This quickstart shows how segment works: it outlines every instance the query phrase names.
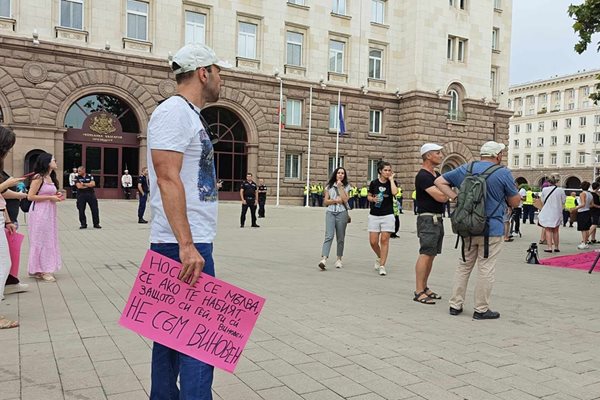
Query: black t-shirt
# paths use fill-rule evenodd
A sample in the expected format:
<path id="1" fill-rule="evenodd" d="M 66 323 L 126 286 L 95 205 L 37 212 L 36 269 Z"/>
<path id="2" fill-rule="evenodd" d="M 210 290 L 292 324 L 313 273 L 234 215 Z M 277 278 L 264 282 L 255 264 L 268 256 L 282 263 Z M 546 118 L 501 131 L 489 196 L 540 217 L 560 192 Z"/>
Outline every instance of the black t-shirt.
<path id="1" fill-rule="evenodd" d="M 598 193 L 594 192 L 592 192 L 593 202 L 594 205 L 599 206 L 600 206 L 600 197 Z M 600 216 L 600 208 L 591 208 L 591 214 L 595 216 Z"/>
<path id="2" fill-rule="evenodd" d="M 266 185 L 259 185 L 258 188 L 258 197 L 261 201 L 262 200 L 266 199 L 267 193 L 267 189 Z"/>
<path id="3" fill-rule="evenodd" d="M 392 193 L 391 184 L 388 179 L 385 183 L 381 183 L 379 179 L 375 179 L 370 183 L 369 188 L 369 192 L 374 196 L 380 196 L 382 202 L 371 203 L 370 214 L 377 216 L 383 216 L 393 214 L 393 201 L 394 197 Z"/>
<path id="4" fill-rule="evenodd" d="M 251 182 L 245 181 L 241 184 L 241 189 L 243 189 L 243 196 L 245 200 L 247 200 L 254 201 L 256 197 L 257 186 L 255 182 Z"/>
<path id="5" fill-rule="evenodd" d="M 444 211 L 444 203 L 441 203 L 436 200 L 425 190 L 435 185 L 434 184 L 435 179 L 440 176 L 439 172 L 435 171 L 435 176 L 425 169 L 420 169 L 415 178 L 415 187 L 418 204 L 418 213 L 431 213 L 442 214 Z"/>

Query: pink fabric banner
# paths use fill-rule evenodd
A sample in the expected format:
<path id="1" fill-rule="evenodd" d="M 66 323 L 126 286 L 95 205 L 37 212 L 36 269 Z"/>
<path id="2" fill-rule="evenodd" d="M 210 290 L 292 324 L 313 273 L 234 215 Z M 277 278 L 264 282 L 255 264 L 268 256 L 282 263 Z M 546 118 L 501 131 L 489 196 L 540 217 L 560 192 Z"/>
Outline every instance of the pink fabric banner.
<path id="1" fill-rule="evenodd" d="M 10 234 L 6 228 L 5 232 L 8 244 L 10 257 L 11 261 L 11 265 L 10 274 L 16 277 L 19 275 L 19 270 L 21 250 L 22 243 L 24 239 L 24 235 L 17 232 Z"/>
<path id="2" fill-rule="evenodd" d="M 193 288 L 177 278 L 181 268 L 180 263 L 149 250 L 146 254 L 119 322 L 123 326 L 147 338 L 231 373 L 233 373 L 238 361 L 263 307 L 265 299 L 204 273 Z"/>

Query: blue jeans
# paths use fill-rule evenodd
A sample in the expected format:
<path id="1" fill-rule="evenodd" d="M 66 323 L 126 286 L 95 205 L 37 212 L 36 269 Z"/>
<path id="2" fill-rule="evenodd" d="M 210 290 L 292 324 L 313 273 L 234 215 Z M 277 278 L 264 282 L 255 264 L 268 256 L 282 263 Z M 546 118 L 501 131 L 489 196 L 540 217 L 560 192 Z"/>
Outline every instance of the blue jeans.
<path id="1" fill-rule="evenodd" d="M 139 196 L 138 216 L 138 219 L 143 219 L 146 207 L 147 201 L 147 194 L 145 194 Z"/>
<path id="2" fill-rule="evenodd" d="M 151 387 L 150 400 L 213 400 L 211 389 L 214 367 L 184 354 L 155 342 L 153 346 L 152 356 Z M 212 257 L 213 243 L 196 243 L 195 246 L 205 260 L 204 273 L 214 276 L 214 262 Z M 152 243 L 150 249 L 156 252 L 179 262 L 179 247 L 177 243 Z M 178 375 L 180 380 L 180 390 L 177 385 Z"/>

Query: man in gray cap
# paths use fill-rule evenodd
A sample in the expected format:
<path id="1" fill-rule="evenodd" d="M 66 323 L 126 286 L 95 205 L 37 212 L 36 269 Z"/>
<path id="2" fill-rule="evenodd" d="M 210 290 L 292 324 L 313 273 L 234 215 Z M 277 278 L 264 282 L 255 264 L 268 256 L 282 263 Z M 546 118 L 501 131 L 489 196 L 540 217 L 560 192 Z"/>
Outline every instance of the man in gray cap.
<path id="1" fill-rule="evenodd" d="M 171 66 L 177 83 L 177 94 L 162 102 L 152 114 L 148 128 L 148 159 L 150 190 L 150 205 L 153 216 L 150 236 L 151 250 L 182 263 L 179 279 L 193 286 L 202 272 L 214 276 L 214 262 L 212 256 L 212 243 L 216 234 L 218 190 L 213 158 L 213 145 L 216 141 L 200 113 L 204 106 L 219 99 L 221 83 L 220 70 L 232 66 L 218 59 L 214 51 L 205 45 L 191 44 L 183 47 L 172 58 Z M 150 399 L 156 400 L 184 398 L 198 400 L 212 399 L 211 389 L 213 377 L 213 367 L 200 361 L 155 342 L 153 347 L 151 376 L 152 380 Z M 181 393 L 176 384 L 179 376 Z"/>
<path id="2" fill-rule="evenodd" d="M 431 272 L 434 259 L 437 254 L 441 254 L 444 232 L 442 216 L 448 197 L 437 188 L 434 183 L 435 179 L 441 175 L 435 169 L 443 162 L 442 146 L 432 143 L 426 143 L 421 147 L 420 152 L 423 161 L 422 166 L 415 178 L 415 190 L 419 204 L 417 222 L 417 233 L 420 243 L 419 256 L 415 265 L 416 283 L 416 289 L 413 300 L 423 304 L 435 304 L 435 299 L 442 299 L 439 295 L 428 288 L 428 278 Z"/>
<path id="3" fill-rule="evenodd" d="M 489 302 L 495 278 L 495 265 L 503 243 L 503 235 L 504 231 L 503 218 L 507 203 L 511 208 L 519 205 L 520 197 L 516 189 L 511 172 L 508 168 L 495 166 L 501 165 L 506 145 L 489 140 L 480 149 L 481 161 L 465 164 L 437 178 L 434 183 L 442 192 L 452 200 L 456 199 L 457 195 L 451 187 L 459 187 L 469 172 L 473 175 L 480 175 L 489 172 L 486 181 L 485 213 L 487 218 L 488 256 L 485 258 L 486 236 L 472 236 L 465 239 L 464 250 L 464 257 L 460 261 L 455 274 L 455 280 L 449 310 L 451 315 L 457 315 L 462 312 L 466 293 L 467 285 L 473 267 L 477 264 L 477 279 L 475 287 L 474 310 L 473 318 L 478 320 L 499 318 L 501 314 L 489 308 Z"/>

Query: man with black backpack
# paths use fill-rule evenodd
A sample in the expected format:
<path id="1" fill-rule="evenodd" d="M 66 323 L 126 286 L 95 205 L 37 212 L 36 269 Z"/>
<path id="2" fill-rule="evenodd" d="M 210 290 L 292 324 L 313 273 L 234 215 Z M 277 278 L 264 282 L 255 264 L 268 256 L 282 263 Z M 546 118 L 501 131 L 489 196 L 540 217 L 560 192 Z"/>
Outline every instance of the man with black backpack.
<path id="1" fill-rule="evenodd" d="M 489 301 L 495 278 L 495 265 L 503 243 L 503 217 L 506 206 L 517 207 L 520 201 L 520 197 L 514 185 L 514 179 L 509 169 L 501 165 L 506 145 L 489 140 L 480 149 L 481 161 L 465 164 L 437 178 L 435 184 L 442 192 L 452 200 L 457 199 L 456 208 L 452 216 L 452 228 L 462 241 L 462 256 L 455 274 L 455 280 L 449 309 L 451 316 L 462 313 L 469 277 L 476 263 L 478 271 L 475 290 L 473 318 L 478 320 L 499 318 L 501 314 L 489 308 Z M 451 188 L 459 187 L 458 196 Z"/>

